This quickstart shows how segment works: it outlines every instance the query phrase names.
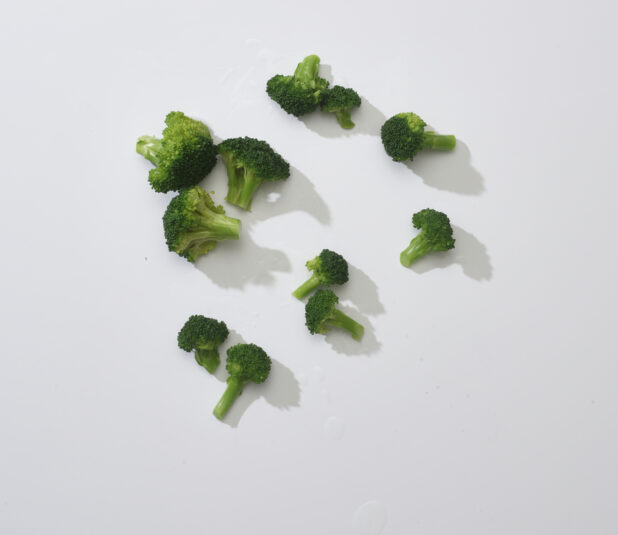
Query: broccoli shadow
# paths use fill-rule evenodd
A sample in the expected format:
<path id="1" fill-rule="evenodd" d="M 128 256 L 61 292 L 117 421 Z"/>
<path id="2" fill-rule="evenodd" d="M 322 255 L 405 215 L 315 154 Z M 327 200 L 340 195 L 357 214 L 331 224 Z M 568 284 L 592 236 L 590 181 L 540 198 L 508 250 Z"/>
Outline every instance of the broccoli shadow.
<path id="1" fill-rule="evenodd" d="M 471 156 L 467 145 L 457 138 L 455 149 L 449 152 L 426 150 L 421 151 L 415 156 L 413 161 L 405 161 L 405 165 L 423 180 L 426 185 L 438 189 L 466 195 L 480 195 L 484 190 L 483 177 L 471 164 Z"/>
<path id="2" fill-rule="evenodd" d="M 460 264 L 465 275 L 477 281 L 491 280 L 493 271 L 490 259 L 485 246 L 474 236 L 470 233 L 457 226 L 453 225 L 453 235 L 456 241 L 454 249 L 446 252 L 433 252 L 426 255 L 412 264 L 411 269 L 420 274 L 436 269 L 447 267 L 454 264 Z"/>
<path id="3" fill-rule="evenodd" d="M 273 273 L 278 272 L 289 272 L 291 268 L 291 263 L 285 254 L 279 250 L 260 247 L 253 241 L 246 228 L 241 230 L 239 241 L 225 241 L 218 243 L 216 248 L 208 254 L 199 258 L 195 263 L 195 267 L 209 277 L 212 282 L 223 288 L 234 288 L 241 289 L 250 284 L 267 286 L 273 284 L 275 280 Z"/>
<path id="4" fill-rule="evenodd" d="M 380 302 L 377 285 L 371 278 L 358 268 L 348 263 L 349 277 L 349 281 L 337 289 L 337 293 L 342 301 L 352 301 L 361 314 L 372 315 L 379 315 L 385 312 L 384 305 Z"/>
<path id="5" fill-rule="evenodd" d="M 326 333 L 325 338 L 327 342 L 335 352 L 351 356 L 356 355 L 369 355 L 378 351 L 381 345 L 377 339 L 372 324 L 365 318 L 359 316 L 358 312 L 355 308 L 343 305 L 339 303 L 336 308 L 364 326 L 364 337 L 359 341 L 352 338 L 349 333 L 342 329 L 334 328 Z"/>
<path id="6" fill-rule="evenodd" d="M 303 211 L 315 218 L 319 222 L 325 225 L 329 224 L 331 220 L 330 208 L 317 192 L 312 182 L 297 168 L 290 166 L 290 176 L 287 180 L 275 181 L 264 181 L 257 191 L 253 200 L 251 210 L 242 219 L 250 225 L 254 221 L 261 221 L 273 217 L 297 211 Z"/>

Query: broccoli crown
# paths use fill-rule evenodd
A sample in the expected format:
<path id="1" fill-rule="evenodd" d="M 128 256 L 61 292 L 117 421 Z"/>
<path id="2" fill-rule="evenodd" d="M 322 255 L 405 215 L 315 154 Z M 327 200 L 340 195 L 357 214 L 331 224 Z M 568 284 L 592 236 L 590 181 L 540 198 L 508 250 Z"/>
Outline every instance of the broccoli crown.
<path id="1" fill-rule="evenodd" d="M 323 324 L 332 317 L 335 311 L 335 307 L 339 300 L 335 293 L 330 290 L 317 290 L 309 299 L 305 307 L 305 322 L 307 327 L 311 334 L 323 333 L 328 330 Z"/>
<path id="2" fill-rule="evenodd" d="M 454 248 L 455 241 L 452 236 L 453 232 L 448 216 L 441 212 L 428 208 L 415 213 L 412 218 L 412 223 L 414 227 L 421 230 L 424 238 L 434 251 L 445 251 Z"/>
<path id="3" fill-rule="evenodd" d="M 163 217 L 165 239 L 169 249 L 193 262 L 200 256 L 207 253 L 216 246 L 216 241 L 227 239 L 238 239 L 240 224 L 239 220 L 225 216 L 225 212 L 222 206 L 216 206 L 208 193 L 198 186 L 193 186 L 182 191 L 170 201 Z"/>
<path id="4" fill-rule="evenodd" d="M 231 377 L 235 377 L 243 381 L 250 381 L 256 383 L 261 383 L 265 381 L 270 373 L 271 365 L 271 359 L 262 348 L 254 344 L 238 344 L 228 349 L 227 356 L 226 368 Z"/>
<path id="5" fill-rule="evenodd" d="M 218 150 L 226 162 L 233 160 L 234 167 L 238 168 L 242 167 L 247 171 L 251 171 L 254 177 L 263 180 L 277 180 L 289 178 L 290 172 L 290 166 L 267 142 L 249 137 L 229 138 L 218 145 Z"/>
<path id="6" fill-rule="evenodd" d="M 347 261 L 339 254 L 324 248 L 318 256 L 306 263 L 307 268 L 315 273 L 322 284 L 335 284 L 339 285 L 347 282 L 349 278 Z"/>
<path id="7" fill-rule="evenodd" d="M 225 341 L 229 334 L 229 330 L 224 322 L 198 315 L 191 315 L 178 334 L 178 346 L 185 351 L 191 351 L 197 349 L 216 349 L 219 345 Z"/>
<path id="8" fill-rule="evenodd" d="M 384 147 L 387 153 L 395 161 L 411 160 L 423 146 L 425 135 L 424 130 L 426 123 L 417 115 L 413 113 L 400 113 L 390 118 L 382 125 L 381 132 L 381 136 Z"/>
<path id="9" fill-rule="evenodd" d="M 267 81 L 266 91 L 270 98 L 277 102 L 287 113 L 298 116 L 315 111 L 323 99 L 329 83 L 318 76 L 320 57 L 311 54 L 298 64 L 293 76 L 276 75 Z"/>
<path id="10" fill-rule="evenodd" d="M 355 107 L 359 107 L 361 104 L 361 99 L 357 92 L 350 88 L 345 88 L 338 85 L 327 91 L 322 104 L 322 110 L 330 112 L 334 112 L 341 111 Z"/>
<path id="11" fill-rule="evenodd" d="M 157 166 L 149 172 L 149 181 L 153 189 L 158 192 L 176 191 L 199 183 L 212 169 L 216 163 L 217 150 L 213 142 L 208 128 L 202 122 L 189 118 L 181 112 L 170 112 L 165 119 L 166 127 L 159 145 L 154 151 L 153 160 Z"/>

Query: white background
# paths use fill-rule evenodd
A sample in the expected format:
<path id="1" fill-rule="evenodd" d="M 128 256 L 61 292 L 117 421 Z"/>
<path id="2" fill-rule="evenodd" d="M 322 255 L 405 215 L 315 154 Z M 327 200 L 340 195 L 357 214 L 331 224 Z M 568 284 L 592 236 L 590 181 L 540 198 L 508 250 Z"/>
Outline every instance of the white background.
<path id="1" fill-rule="evenodd" d="M 10 2 L 0 16 L 2 189 L 0 211 L 2 233 L 0 375 L 0 532 L 8 534 L 228 534 L 289 535 L 615 534 L 618 529 L 618 406 L 616 332 L 617 130 L 616 3 L 608 1 L 383 1 L 372 5 L 317 0 L 309 3 L 268 0 L 257 2 Z M 217 140 L 245 135 L 266 139 L 294 168 L 288 182 L 261 187 L 249 215 L 227 205 L 228 214 L 243 219 L 242 240 L 224 244 L 194 266 L 166 250 L 160 218 L 171 196 L 154 193 L 146 182 L 150 164 L 134 152 L 138 135 L 160 134 L 167 111 L 180 110 L 207 123 Z M 193 312 L 224 319 L 233 332 L 223 349 L 242 340 L 263 346 L 275 361 L 266 384 L 248 386 L 223 424 L 210 413 L 224 389 L 225 369 L 211 377 L 176 346 L 176 332 Z M 264 92 L 265 81 L 276 73 L 291 73 L 302 56 L 320 54 L 323 75 L 333 83 L 352 86 L 364 97 L 354 131 L 341 131 L 333 116 L 317 113 L 300 121 L 284 113 Z M 305 329 L 302 305 L 289 294 L 308 274 L 303 263 L 325 247 L 341 252 L 351 263 L 351 281 L 339 290 L 343 309 L 367 327 L 361 345 L 339 333 L 311 337 Z M 439 132 L 458 136 L 454 153 L 421 154 L 410 166 L 389 160 L 377 135 L 383 120 L 400 111 L 415 111 Z M 456 250 L 424 258 L 409 270 L 399 264 L 398 254 L 412 238 L 411 214 L 427 206 L 446 212 L 455 226 Z M 202 184 L 222 203 L 227 185 L 222 163 Z"/>

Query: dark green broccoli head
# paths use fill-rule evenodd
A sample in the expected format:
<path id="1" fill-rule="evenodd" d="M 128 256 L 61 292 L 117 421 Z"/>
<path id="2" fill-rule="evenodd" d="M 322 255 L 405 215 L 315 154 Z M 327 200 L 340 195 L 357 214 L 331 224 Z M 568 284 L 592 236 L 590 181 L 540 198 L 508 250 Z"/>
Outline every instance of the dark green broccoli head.
<path id="1" fill-rule="evenodd" d="M 316 290 L 316 292 L 311 296 L 306 305 L 305 310 L 305 322 L 308 329 L 311 334 L 325 334 L 330 328 L 325 324 L 333 315 L 336 309 L 336 306 L 339 301 L 338 297 L 330 290 Z"/>
<path id="2" fill-rule="evenodd" d="M 415 213 L 412 218 L 412 223 L 415 228 L 422 230 L 425 239 L 431 246 L 432 250 L 439 251 L 445 251 L 454 248 L 455 241 L 452 236 L 453 232 L 448 216 L 441 212 L 428 208 Z"/>
<path id="3" fill-rule="evenodd" d="M 387 153 L 395 161 L 412 160 L 419 150 L 423 147 L 425 122 L 417 115 L 413 113 L 401 113 L 392 117 L 385 122 L 381 129 L 381 136 L 384 147 Z"/>
<path id="4" fill-rule="evenodd" d="M 185 351 L 192 351 L 198 349 L 215 349 L 227 339 L 229 331 L 225 323 L 214 319 L 205 317 L 201 315 L 192 315 L 186 322 L 178 334 L 178 346 Z"/>
<path id="5" fill-rule="evenodd" d="M 189 118 L 181 112 L 172 112 L 167 115 L 165 122 L 167 126 L 164 130 L 162 139 L 157 139 L 151 136 L 144 136 L 139 139 L 137 145 L 137 152 L 143 155 L 157 166 L 149 172 L 149 181 L 153 189 L 158 192 L 178 191 L 184 188 L 197 184 L 211 171 L 215 164 L 217 151 L 212 139 L 208 128 L 202 122 Z"/>
<path id="6" fill-rule="evenodd" d="M 313 111 L 319 106 L 323 99 L 329 83 L 318 76 L 320 57 L 311 54 L 298 64 L 293 76 L 276 75 L 267 81 L 266 91 L 270 98 L 276 102 L 288 113 L 298 117 Z"/>
<path id="7" fill-rule="evenodd" d="M 263 180 L 277 180 L 289 178 L 290 172 L 290 166 L 267 142 L 249 137 L 241 137 L 227 139 L 219 144 L 218 150 L 226 162 L 233 159 L 234 166 L 238 168 L 243 168 L 244 173 L 251 172 L 254 177 Z"/>
<path id="8" fill-rule="evenodd" d="M 243 381 L 250 381 L 256 383 L 261 383 L 265 381 L 270 373 L 271 365 L 271 359 L 262 348 L 254 344 L 238 344 L 228 349 L 226 368 L 231 377 L 235 377 Z"/>
<path id="9" fill-rule="evenodd" d="M 217 241 L 228 239 L 239 239 L 240 221 L 226 216 L 222 206 L 216 206 L 208 193 L 198 186 L 194 186 L 182 191 L 170 201 L 163 217 L 164 233 L 169 250 L 178 254 L 193 262 L 200 256 L 207 253 L 215 247 Z"/>
<path id="10" fill-rule="evenodd" d="M 339 254 L 330 250 L 324 249 L 317 257 L 307 262 L 306 267 L 313 272 L 320 280 L 322 284 L 333 285 L 331 284 L 340 285 L 348 281 L 349 276 L 348 271 L 348 262 Z"/>
<path id="11" fill-rule="evenodd" d="M 361 105 L 361 100 L 359 95 L 353 89 L 340 86 L 335 86 L 327 92 L 322 103 L 322 110 L 336 114 L 336 118 L 342 127 L 348 129 L 355 126 L 350 117 L 351 109 Z"/>

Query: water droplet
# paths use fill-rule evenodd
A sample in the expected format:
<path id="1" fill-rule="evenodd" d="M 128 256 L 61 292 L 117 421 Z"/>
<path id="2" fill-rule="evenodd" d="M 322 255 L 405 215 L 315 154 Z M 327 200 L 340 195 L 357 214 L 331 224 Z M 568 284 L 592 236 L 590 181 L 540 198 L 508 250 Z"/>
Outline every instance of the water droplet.
<path id="1" fill-rule="evenodd" d="M 381 533 L 387 522 L 387 515 L 385 507 L 380 503 L 374 500 L 365 503 L 358 508 L 354 515 L 355 524 L 356 524 L 359 535 L 378 535 Z"/>
<path id="2" fill-rule="evenodd" d="M 266 201 L 269 203 L 273 203 L 277 201 L 281 196 L 282 195 L 278 192 L 270 192 L 267 194 Z"/>
<path id="3" fill-rule="evenodd" d="M 333 440 L 339 440 L 344 436 L 345 427 L 343 421 L 338 418 L 333 416 L 328 418 L 327 419 L 324 425 L 324 431 L 327 437 Z"/>

